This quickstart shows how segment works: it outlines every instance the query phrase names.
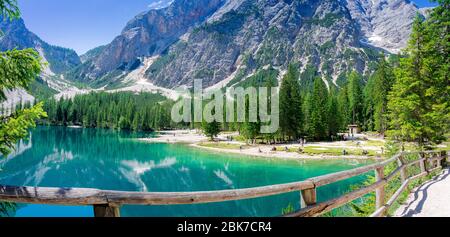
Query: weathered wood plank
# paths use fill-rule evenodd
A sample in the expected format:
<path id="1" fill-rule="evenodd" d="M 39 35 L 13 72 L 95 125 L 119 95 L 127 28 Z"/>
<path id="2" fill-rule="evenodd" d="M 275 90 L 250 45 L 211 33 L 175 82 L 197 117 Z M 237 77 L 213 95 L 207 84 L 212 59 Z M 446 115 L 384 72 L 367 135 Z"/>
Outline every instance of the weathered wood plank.
<path id="1" fill-rule="evenodd" d="M 429 174 L 434 172 L 435 171 L 442 169 L 443 168 L 439 166 L 437 167 L 436 167 L 432 169 L 429 170 L 428 173 Z"/>
<path id="2" fill-rule="evenodd" d="M 442 151 L 441 154 L 441 159 L 440 163 L 441 167 L 446 167 L 447 165 L 447 163 L 448 155 L 446 151 Z"/>
<path id="3" fill-rule="evenodd" d="M 412 161 L 407 164 L 405 164 L 409 167 L 414 165 L 419 164 L 426 159 L 420 159 L 418 160 Z"/>
<path id="4" fill-rule="evenodd" d="M 384 205 L 385 201 L 385 186 L 380 186 L 380 187 L 376 189 L 376 209 L 378 209 L 382 207 Z M 381 168 L 376 169 L 375 175 L 376 173 L 376 180 L 379 182 L 383 180 L 384 178 L 384 167 L 379 167 Z"/>
<path id="5" fill-rule="evenodd" d="M 385 177 L 386 180 L 389 181 L 393 179 L 404 167 L 406 165 L 403 165 L 395 169 L 392 173 Z"/>
<path id="6" fill-rule="evenodd" d="M 97 217 L 120 217 L 120 210 L 119 206 L 110 205 L 106 204 L 102 204 L 100 205 L 94 205 L 94 216 Z"/>
<path id="7" fill-rule="evenodd" d="M 408 186 L 410 182 L 413 179 L 407 179 L 406 181 L 402 183 L 401 187 L 395 192 L 385 205 L 387 209 L 389 209 L 399 197 Z"/>
<path id="8" fill-rule="evenodd" d="M 314 187 L 313 189 L 309 189 L 303 190 L 301 192 L 301 207 L 306 207 L 314 205 L 317 203 L 317 195 L 316 190 Z"/>
<path id="9" fill-rule="evenodd" d="M 0 201 L 8 201 L 20 203 L 41 204 L 49 204 L 72 205 L 84 205 L 103 204 L 107 204 L 108 200 L 102 191 L 93 189 L 75 188 L 52 188 L 30 187 L 25 187 L 3 186 L 0 185 Z"/>
<path id="10" fill-rule="evenodd" d="M 425 159 L 421 159 L 419 164 L 420 164 L 421 173 L 422 172 L 426 172 L 426 164 Z"/>
<path id="11" fill-rule="evenodd" d="M 387 212 L 387 210 L 386 206 L 383 206 L 381 207 L 374 212 L 374 213 L 369 216 L 371 217 L 384 217 L 386 212 Z"/>
<path id="12" fill-rule="evenodd" d="M 314 217 L 319 216 L 330 211 L 334 209 L 342 206 L 373 191 L 378 188 L 382 186 L 386 185 L 387 181 L 385 179 L 380 181 L 376 183 L 366 187 L 346 194 L 340 197 L 308 207 L 301 210 L 295 213 L 289 214 L 285 217 Z"/>
<path id="13" fill-rule="evenodd" d="M 381 217 L 386 216 L 386 213 L 389 209 L 399 197 L 407 187 L 411 181 L 412 181 L 418 178 L 426 176 L 429 173 L 425 172 L 423 172 L 415 176 L 411 177 L 404 182 L 401 186 L 393 195 L 386 204 L 378 208 L 377 209 L 370 217 Z"/>
<path id="14" fill-rule="evenodd" d="M 314 188 L 314 184 L 310 181 L 299 182 L 238 190 L 209 191 L 207 192 L 183 192 L 153 193 L 132 192 L 112 191 L 104 191 L 92 189 L 79 189 L 75 188 L 71 189 L 49 188 L 16 187 L 8 186 L 0 186 L 0 200 L 22 203 L 58 204 L 75 205 L 88 205 L 113 203 L 120 204 L 153 205 L 189 204 L 200 203 L 205 203 L 247 199 L 274 195 Z"/>
<path id="15" fill-rule="evenodd" d="M 350 170 L 339 172 L 327 175 L 317 177 L 309 179 L 309 180 L 313 181 L 317 188 L 323 186 L 340 181 L 360 175 L 369 172 L 378 168 L 383 167 L 397 160 L 397 158 L 401 155 L 397 155 L 385 161 L 379 163 L 366 166 L 357 168 Z"/>
<path id="16" fill-rule="evenodd" d="M 276 195 L 296 191 L 301 191 L 301 190 L 314 188 L 313 182 L 307 181 L 303 181 L 294 183 L 277 185 L 262 187 L 245 189 L 217 191 L 197 192 L 183 192 L 161 193 L 149 193 L 127 192 L 105 191 L 105 193 L 109 201 L 114 203 L 121 204 L 148 205 L 166 205 L 189 204 L 193 204 L 217 202 L 229 201 L 247 199 Z"/>
<path id="17" fill-rule="evenodd" d="M 406 181 L 408 177 L 407 178 L 407 174 L 406 170 L 407 166 L 405 165 L 404 158 L 403 156 L 400 156 L 397 161 L 398 166 L 400 169 L 400 178 L 401 176 L 402 183 Z"/>

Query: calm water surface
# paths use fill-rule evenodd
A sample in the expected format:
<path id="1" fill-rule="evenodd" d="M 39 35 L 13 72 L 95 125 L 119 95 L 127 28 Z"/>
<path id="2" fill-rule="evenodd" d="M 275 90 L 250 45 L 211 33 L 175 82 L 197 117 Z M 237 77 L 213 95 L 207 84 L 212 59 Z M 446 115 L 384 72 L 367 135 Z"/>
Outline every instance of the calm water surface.
<path id="1" fill-rule="evenodd" d="M 83 129 L 56 127 L 37 127 L 32 133 L 30 139 L 19 144 L 15 153 L 6 158 L 0 159 L 0 184 L 7 185 L 54 187 L 77 187 L 129 191 L 168 192 L 191 191 L 204 191 L 245 188 L 299 181 L 312 177 L 353 168 L 369 163 L 361 161 L 306 161 L 259 158 L 235 155 L 221 154 L 176 144 L 150 144 L 138 141 L 134 138 L 152 135 L 93 129 Z M 125 206 L 121 208 L 121 216 L 166 216 L 170 217 L 187 216 L 277 216 L 290 204 L 299 209 L 299 192 L 270 197 L 210 204 L 167 206 Z M 20 204 L 8 215 L 32 217 L 37 216 L 50 217 L 93 216 L 92 207 L 76 207 Z M 318 189 L 318 199 L 323 201 L 347 192 L 351 185 L 362 181 L 365 176 L 362 176 Z"/>

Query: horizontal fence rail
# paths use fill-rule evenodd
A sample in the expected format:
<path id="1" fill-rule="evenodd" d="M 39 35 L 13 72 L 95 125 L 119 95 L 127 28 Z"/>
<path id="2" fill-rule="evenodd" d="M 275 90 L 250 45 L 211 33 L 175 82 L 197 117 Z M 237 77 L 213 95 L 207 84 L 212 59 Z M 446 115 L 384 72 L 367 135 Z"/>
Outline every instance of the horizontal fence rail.
<path id="1" fill-rule="evenodd" d="M 300 198 L 301 210 L 285 216 L 292 217 L 310 217 L 319 216 L 336 208 L 340 207 L 365 195 L 375 191 L 376 195 L 376 212 L 370 216 L 377 217 L 386 216 L 388 210 L 407 187 L 412 180 L 425 176 L 434 171 L 442 168 L 442 164 L 448 157 L 448 151 L 432 151 L 428 152 L 403 152 L 382 162 L 349 170 L 316 177 L 299 182 L 244 189 L 198 192 L 132 192 L 77 188 L 59 188 L 0 186 L 0 201 L 35 204 L 82 205 L 93 205 L 95 217 L 120 217 L 120 205 L 168 205 L 195 204 L 242 200 L 276 195 L 293 192 L 301 192 Z M 375 170 L 376 178 L 375 183 L 343 195 L 337 198 L 323 202 L 317 204 L 317 188 L 364 174 Z M 385 185 L 400 173 L 402 185 L 386 203 L 385 197 Z M 407 177 L 406 168 L 420 164 L 421 174 L 411 177 Z M 398 166 L 391 174 L 385 176 L 384 171 L 386 166 L 396 162 Z M 420 159 L 409 162 L 404 161 L 405 156 L 418 154 Z"/>

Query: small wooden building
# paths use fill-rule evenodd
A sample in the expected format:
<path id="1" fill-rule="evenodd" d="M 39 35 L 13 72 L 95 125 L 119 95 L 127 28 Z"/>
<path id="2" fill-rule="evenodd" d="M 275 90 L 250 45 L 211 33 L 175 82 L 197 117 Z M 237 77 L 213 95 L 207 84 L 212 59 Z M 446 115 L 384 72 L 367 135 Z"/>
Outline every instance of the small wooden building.
<path id="1" fill-rule="evenodd" d="M 361 130 L 359 126 L 357 125 L 350 125 L 348 126 L 349 130 L 349 135 L 353 135 L 360 134 L 361 132 Z"/>

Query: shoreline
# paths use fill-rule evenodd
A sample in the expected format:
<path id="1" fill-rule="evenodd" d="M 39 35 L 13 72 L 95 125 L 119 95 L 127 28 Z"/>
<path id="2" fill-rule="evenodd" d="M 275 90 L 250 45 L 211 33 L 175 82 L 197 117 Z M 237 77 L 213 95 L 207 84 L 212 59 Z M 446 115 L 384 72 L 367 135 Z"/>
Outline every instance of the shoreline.
<path id="1" fill-rule="evenodd" d="M 344 156 L 338 155 L 321 155 L 301 154 L 297 152 L 275 151 L 271 151 L 273 147 L 285 147 L 292 148 L 299 145 L 288 144 L 278 145 L 256 145 L 239 149 L 229 149 L 217 147 L 209 147 L 200 145 L 203 143 L 214 143 L 205 136 L 201 134 L 196 130 L 174 130 L 172 131 L 158 131 L 157 137 L 151 138 L 142 138 L 137 140 L 144 142 L 151 143 L 180 144 L 183 144 L 193 148 L 217 152 L 224 154 L 229 154 L 249 156 L 263 158 L 298 160 L 366 160 L 379 161 L 384 159 L 383 157 L 373 156 L 348 155 Z M 236 141 L 228 141 L 226 137 L 238 135 L 237 133 L 223 133 L 217 137 L 217 144 L 238 145 L 247 146 L 245 143 Z M 330 143 L 323 148 L 334 148 L 351 149 L 339 142 Z M 313 146 L 321 146 L 325 143 L 310 143 L 304 147 Z M 377 147 L 370 147 L 373 151 Z"/>
<path id="2" fill-rule="evenodd" d="M 270 151 L 266 146 L 262 145 L 257 146 L 241 150 L 237 150 L 229 149 L 208 147 L 202 146 L 198 144 L 189 144 L 189 146 L 194 148 L 199 149 L 214 151 L 220 153 L 240 155 L 264 158 L 284 159 L 289 160 L 351 160 L 356 160 L 365 161 L 367 160 L 380 161 L 384 159 L 382 158 L 363 156 L 348 155 L 344 156 L 322 155 L 311 155 L 301 154 L 296 152 L 274 151 Z M 257 149 L 261 149 L 261 152 Z"/>

